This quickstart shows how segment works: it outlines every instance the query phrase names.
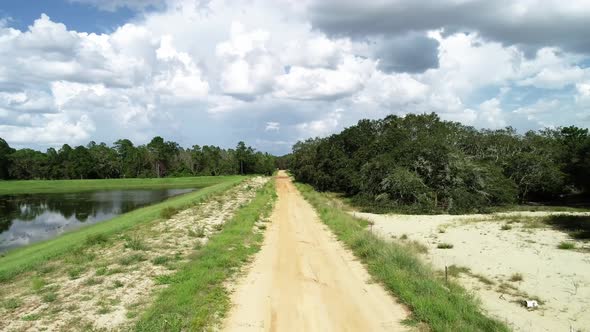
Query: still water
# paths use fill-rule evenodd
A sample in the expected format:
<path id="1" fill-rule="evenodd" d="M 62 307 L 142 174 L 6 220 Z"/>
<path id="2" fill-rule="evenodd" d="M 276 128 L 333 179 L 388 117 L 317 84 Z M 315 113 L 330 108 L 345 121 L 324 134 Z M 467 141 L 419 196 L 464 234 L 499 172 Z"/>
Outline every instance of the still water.
<path id="1" fill-rule="evenodd" d="M 170 197 L 194 191 L 196 189 L 151 189 L 147 190 L 111 190 L 71 193 L 45 194 L 0 195 L 0 252 L 55 237 L 68 230 L 110 219 L 120 214 L 128 212 L 137 208 L 162 201 Z"/>

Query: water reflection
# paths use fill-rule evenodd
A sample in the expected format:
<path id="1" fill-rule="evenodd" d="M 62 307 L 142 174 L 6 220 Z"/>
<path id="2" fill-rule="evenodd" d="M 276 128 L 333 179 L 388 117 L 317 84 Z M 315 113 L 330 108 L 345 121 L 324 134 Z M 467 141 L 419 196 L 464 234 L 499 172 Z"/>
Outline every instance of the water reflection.
<path id="1" fill-rule="evenodd" d="M 120 214 L 128 212 L 139 207 L 158 202 L 173 196 L 193 191 L 195 189 L 155 189 L 153 190 L 114 190 L 59 194 L 44 194 L 6 195 L 0 196 L 0 252 L 13 248 L 51 238 L 64 232 L 84 225 L 106 220 Z"/>

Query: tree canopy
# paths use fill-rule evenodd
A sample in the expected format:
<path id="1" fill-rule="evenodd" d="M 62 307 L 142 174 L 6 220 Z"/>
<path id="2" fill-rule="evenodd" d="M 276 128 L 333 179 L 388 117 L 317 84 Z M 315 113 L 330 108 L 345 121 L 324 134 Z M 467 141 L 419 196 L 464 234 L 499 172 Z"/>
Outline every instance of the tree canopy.
<path id="1" fill-rule="evenodd" d="M 180 176 L 251 174 L 272 174 L 275 168 L 275 158 L 271 155 L 257 151 L 243 142 L 238 143 L 236 149 L 225 149 L 215 146 L 203 146 L 195 145 L 191 148 L 183 148 L 178 143 L 156 136 L 148 144 L 136 146 L 128 139 L 117 140 L 112 146 L 92 141 L 85 146 L 71 146 L 65 143 L 58 151 L 50 147 L 45 153 L 31 149 L 13 149 L 0 137 L 0 180 L 17 179 L 87 179 Z"/>
<path id="2" fill-rule="evenodd" d="M 401 117 L 392 115 L 380 120 L 361 120 L 357 124 L 329 137 L 309 139 L 294 145 L 292 156 L 287 159 L 290 168 L 297 180 L 311 184 L 318 190 L 342 192 L 364 205 L 418 212 L 449 212 L 453 213 L 482 211 L 491 206 L 536 200 L 548 200 L 567 194 L 586 192 L 590 189 L 590 177 L 586 170 L 590 169 L 590 137 L 587 129 L 573 127 L 536 131 L 519 134 L 512 127 L 496 130 L 479 130 L 453 122 L 443 121 L 434 113 Z"/>

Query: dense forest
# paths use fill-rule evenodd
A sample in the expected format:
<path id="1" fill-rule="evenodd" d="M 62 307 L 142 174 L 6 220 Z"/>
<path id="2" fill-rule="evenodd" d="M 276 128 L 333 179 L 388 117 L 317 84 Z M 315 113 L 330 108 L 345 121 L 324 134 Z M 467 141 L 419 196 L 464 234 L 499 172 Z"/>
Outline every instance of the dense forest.
<path id="1" fill-rule="evenodd" d="M 572 127 L 535 131 L 519 134 L 512 128 L 497 130 L 479 130 L 453 122 L 443 121 L 435 114 L 392 116 L 379 120 L 360 120 L 358 124 L 330 137 L 310 139 L 296 144 L 290 157 L 279 162 L 287 163 L 297 180 L 311 184 L 318 190 L 341 192 L 351 197 L 359 204 L 369 207 L 410 212 L 443 212 L 456 213 L 485 211 L 492 206 L 538 201 L 547 201 L 588 192 L 590 188 L 590 136 L 587 129 Z"/>
<path id="2" fill-rule="evenodd" d="M 72 147 L 66 144 L 59 149 L 49 148 L 45 153 L 31 149 L 23 149 L 17 150 L 10 147 L 6 141 L 0 138 L 0 180 L 15 179 L 21 180 L 32 179 L 92 179 L 181 176 L 250 174 L 272 174 L 275 168 L 275 161 L 272 155 L 256 151 L 243 142 L 239 142 L 235 149 L 224 149 L 214 146 L 203 146 L 195 145 L 191 148 L 182 148 L 176 142 L 166 141 L 160 137 L 154 137 L 149 144 L 136 146 L 128 139 L 117 140 L 112 147 L 102 143 L 91 142 L 85 146 Z"/>

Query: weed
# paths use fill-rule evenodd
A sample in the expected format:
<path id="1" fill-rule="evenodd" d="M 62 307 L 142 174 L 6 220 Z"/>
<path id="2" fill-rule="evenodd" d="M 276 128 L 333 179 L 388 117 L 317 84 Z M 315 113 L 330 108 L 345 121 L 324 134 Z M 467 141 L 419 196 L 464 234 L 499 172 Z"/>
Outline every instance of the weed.
<path id="1" fill-rule="evenodd" d="M 42 297 L 42 301 L 46 303 L 50 303 L 55 301 L 57 298 L 57 294 L 54 292 L 47 292 L 49 293 L 45 293 Z"/>
<path id="2" fill-rule="evenodd" d="M 445 243 L 439 243 L 437 246 L 438 249 L 451 249 L 455 246 L 453 244 Z"/>
<path id="3" fill-rule="evenodd" d="M 487 285 L 494 285 L 495 283 L 495 282 L 488 278 L 482 275 L 474 273 L 470 273 L 471 276 L 478 279 L 481 282 Z"/>
<path id="4" fill-rule="evenodd" d="M 512 226 L 508 224 L 504 224 L 503 226 L 502 224 L 501 230 L 511 230 L 512 228 Z"/>
<path id="5" fill-rule="evenodd" d="M 104 266 L 97 268 L 97 269 L 95 273 L 96 276 L 102 276 L 106 275 L 106 274 L 108 270 L 106 266 Z"/>
<path id="6" fill-rule="evenodd" d="M 80 266 L 75 267 L 71 268 L 68 271 L 68 276 L 73 280 L 79 278 L 81 274 L 85 271 L 85 268 Z"/>
<path id="7" fill-rule="evenodd" d="M 83 284 L 87 286 L 93 286 L 99 284 L 101 284 L 103 281 L 103 279 L 99 278 L 88 278 Z"/>
<path id="8" fill-rule="evenodd" d="M 37 313 L 33 314 L 30 314 L 22 317 L 22 320 L 27 321 L 35 321 L 42 317 L 41 316 L 41 315 Z"/>
<path id="9" fill-rule="evenodd" d="M 152 263 L 155 265 L 163 265 L 169 262 L 170 261 L 170 257 L 164 256 L 158 256 L 152 260 Z"/>
<path id="10" fill-rule="evenodd" d="M 147 246 L 143 240 L 143 239 L 138 236 L 133 236 L 128 238 L 127 237 L 124 247 L 128 249 L 136 250 L 141 251 L 147 250 Z"/>
<path id="11" fill-rule="evenodd" d="M 421 243 L 417 241 L 413 240 L 409 241 L 407 241 L 403 243 L 404 246 L 414 252 L 420 254 L 424 254 L 428 253 L 428 247 Z"/>
<path id="12" fill-rule="evenodd" d="M 39 277 L 33 277 L 31 280 L 31 287 L 34 292 L 37 292 L 41 290 L 46 284 L 45 280 Z"/>
<path id="13" fill-rule="evenodd" d="M 88 245 L 100 245 L 104 244 L 108 242 L 108 238 L 105 234 L 101 233 L 96 233 L 98 234 L 91 234 L 86 237 L 86 239 L 85 243 Z"/>
<path id="14" fill-rule="evenodd" d="M 401 240 L 407 240 L 408 238 L 407 234 L 402 234 L 400 237 Z"/>
<path id="15" fill-rule="evenodd" d="M 470 271 L 470 269 L 466 267 L 458 266 L 453 264 L 453 265 L 448 266 L 447 272 L 449 273 L 447 274 L 453 277 L 457 277 L 462 273 L 469 273 Z"/>
<path id="16" fill-rule="evenodd" d="M 119 260 L 119 264 L 122 265 L 126 266 L 134 264 L 146 260 L 145 256 L 141 254 L 132 254 L 130 255 L 129 255 L 120 259 Z"/>
<path id="17" fill-rule="evenodd" d="M 21 299 L 17 298 L 9 298 L 11 299 L 4 300 L 2 303 L 2 307 L 3 307 L 8 310 L 13 310 L 19 308 L 23 303 L 23 301 Z"/>
<path id="18" fill-rule="evenodd" d="M 173 207 L 167 207 L 163 209 L 162 208 L 160 215 L 162 219 L 169 219 L 173 217 L 174 215 L 178 213 L 178 209 Z"/>
<path id="19" fill-rule="evenodd" d="M 575 249 L 576 247 L 575 243 L 571 242 L 563 241 L 564 242 L 560 242 L 557 247 L 559 249 L 568 250 Z"/>
<path id="20" fill-rule="evenodd" d="M 113 283 L 113 288 L 120 288 L 124 286 L 124 283 L 118 280 L 115 280 Z"/>
<path id="21" fill-rule="evenodd" d="M 523 275 L 520 273 L 513 273 L 509 279 L 509 281 L 514 282 L 518 282 L 523 281 Z"/>

